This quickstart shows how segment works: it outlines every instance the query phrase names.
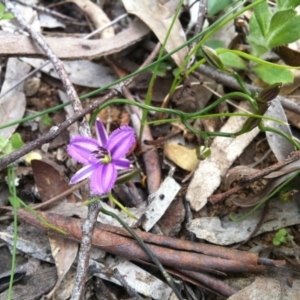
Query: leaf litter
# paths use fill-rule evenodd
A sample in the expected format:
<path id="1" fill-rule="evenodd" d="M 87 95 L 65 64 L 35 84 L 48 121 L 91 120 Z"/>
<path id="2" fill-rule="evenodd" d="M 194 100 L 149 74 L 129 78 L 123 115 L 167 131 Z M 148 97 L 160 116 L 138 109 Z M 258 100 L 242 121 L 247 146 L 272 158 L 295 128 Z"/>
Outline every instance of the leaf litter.
<path id="1" fill-rule="evenodd" d="M 141 225 L 146 230 L 151 229 L 157 233 L 166 232 L 159 225 L 164 226 L 162 221 L 175 202 L 186 197 L 189 203 L 184 200 L 184 205 L 190 204 L 194 212 L 194 219 L 185 226 L 199 238 L 218 245 L 229 245 L 242 242 L 255 230 L 260 220 L 263 208 L 259 209 L 246 219 L 238 223 L 232 222 L 223 212 L 234 211 L 234 218 L 244 215 L 250 209 L 232 207 L 233 204 L 243 207 L 245 203 L 256 204 L 299 169 L 299 161 L 286 166 L 279 170 L 267 175 L 267 189 L 254 197 L 249 196 L 232 198 L 229 206 L 226 200 L 223 209 L 218 204 L 214 207 L 207 203 L 208 198 L 215 193 L 222 191 L 224 180 L 232 165 L 237 165 L 239 158 L 250 144 L 258 145 L 263 137 L 257 128 L 236 138 L 216 137 L 210 146 L 212 155 L 204 161 L 198 161 L 195 152 L 184 146 L 204 142 L 190 133 L 179 138 L 185 143 L 172 145 L 169 141 L 158 144 L 162 151 L 154 146 L 156 141 L 152 137 L 155 127 L 143 136 L 151 143 L 147 146 L 142 143 L 141 151 L 152 154 L 156 151 L 158 155 L 141 160 L 137 150 L 131 160 L 147 173 L 148 164 L 155 162 L 162 174 L 162 180 L 158 177 L 145 188 L 145 174 L 141 174 L 141 180 L 135 180 L 118 189 L 117 197 L 124 200 L 138 194 L 144 202 L 139 208 L 128 208 L 139 220 L 130 219 L 126 214 L 107 204 L 105 199 L 99 200 L 103 207 L 119 216 L 132 227 Z M 105 35 L 97 34 L 94 40 L 84 40 L 79 37 L 46 37 L 50 45 L 59 56 L 69 60 L 82 59 L 64 63 L 73 83 L 77 85 L 78 91 L 83 94 L 93 88 L 102 87 L 114 81 L 117 77 L 114 73 L 112 63 L 109 67 L 104 59 L 89 61 L 97 56 L 110 53 L 118 53 L 139 64 L 153 40 L 144 41 L 141 48 L 136 44 L 150 32 L 146 25 L 127 19 L 130 24 L 120 25 L 106 31 Z M 71 267 L 77 252 L 77 242 L 71 241 L 62 237 L 51 237 L 51 250 L 47 239 L 39 240 L 43 235 L 42 231 L 22 224 L 19 228 L 17 249 L 39 260 L 56 264 L 56 274 L 51 267 L 48 274 L 37 272 L 44 279 L 51 275 L 48 287 L 42 287 L 44 294 L 51 291 L 61 300 L 71 296 L 75 271 Z M 72 134 L 68 136 L 59 144 L 50 149 L 43 148 L 43 155 L 50 161 L 57 161 L 58 171 L 43 161 L 34 161 L 25 167 L 30 175 L 20 175 L 20 184 L 18 188 L 20 196 L 27 194 L 40 201 L 48 200 L 68 191 L 69 187 L 64 177 L 69 178 L 79 169 L 67 156 L 64 150 L 69 138 L 78 133 L 76 127 Z M 89 264 L 94 275 L 118 285 L 122 284 L 112 275 L 114 267 L 118 269 L 130 286 L 143 296 L 155 299 L 177 299 L 168 285 L 143 268 L 128 260 L 118 256 L 114 257 L 101 251 L 97 258 L 92 255 Z M 168 1 L 167 6 L 160 3 L 155 6 L 146 1 L 124 1 L 125 9 L 136 16 L 150 27 L 157 39 L 163 42 L 176 8 L 176 1 Z M 270 200 L 268 211 L 263 223 L 255 234 L 257 243 L 264 245 L 258 238 L 264 238 L 265 234 L 286 227 L 296 230 L 299 223 L 299 193 L 290 201 L 284 202 L 277 197 Z M 22 82 L 17 88 L 1 99 L 7 110 L 2 112 L 1 125 L 20 119 L 24 114 L 27 102 L 33 95 L 23 92 Z M 13 46 L 12 37 L 9 33 L 17 29 L 8 21 L 2 28 L 2 34 L 7 44 L 3 49 L 3 54 L 41 57 L 41 51 L 32 46 L 30 38 L 22 36 Z M 73 199 L 70 204 L 62 200 L 54 206 L 47 208 L 47 212 L 85 219 L 87 215 L 87 207 L 81 205 L 81 201 L 89 199 L 84 188 L 72 195 L 73 191 L 63 198 Z M 292 288 L 271 277 L 264 278 L 253 275 L 254 283 L 229 298 L 244 297 L 251 299 L 251 292 L 263 293 L 262 282 L 267 291 L 281 289 L 293 299 L 298 288 L 297 278 Z M 22 62 L 16 58 L 9 58 L 1 93 L 13 86 L 29 72 L 29 64 L 36 68 L 42 65 L 45 61 L 24 57 Z M 110 22 L 104 11 L 97 5 L 89 1 L 73 1 L 86 13 L 94 28 L 98 28 Z M 280 161 L 286 158 L 294 149 L 288 141 L 275 134 L 266 132 L 267 141 L 276 158 Z M 166 51 L 169 52 L 182 45 L 186 39 L 182 23 L 176 21 L 175 26 L 166 45 Z M 231 117 L 218 121 L 223 124 L 220 131 L 238 133 L 246 117 Z M 266 115 L 297 124 L 295 116 L 286 118 L 286 113 L 277 100 L 273 100 Z M 16 130 L 21 132 L 25 142 L 30 140 L 30 130 L 25 125 L 16 126 L 1 130 L 7 140 Z M 106 123 L 114 129 L 119 127 L 124 108 L 117 107 L 118 114 L 107 118 Z M 239 183 L 239 177 L 253 173 L 252 169 L 244 167 L 232 176 L 226 188 Z M 55 24 L 52 16 L 51 23 L 43 23 L 44 30 L 43 34 L 47 35 L 47 26 L 56 30 L 68 30 L 68 25 L 61 20 Z M 0 238 L 8 244 L 12 246 L 12 229 L 1 226 Z M 167 166 L 162 163 L 162 155 L 173 161 L 177 166 L 174 174 L 167 176 Z M 171 56 L 179 67 L 189 50 L 185 47 Z M 266 126 L 284 130 L 287 135 L 292 136 L 289 127 L 269 120 L 264 122 Z M 178 214 L 176 226 L 182 229 L 177 236 L 185 237 L 181 222 L 182 204 L 175 207 L 174 214 Z M 114 219 L 102 213 L 98 217 L 99 222 L 120 227 L 122 226 Z M 35 20 L 34 25 L 39 31 L 41 25 L 33 8 L 26 8 L 26 19 L 31 17 Z M 132 113 L 132 123 L 139 129 L 141 114 L 137 110 Z M 174 105 L 184 110 L 184 104 L 191 101 L 187 92 L 187 98 L 182 97 L 179 104 L 173 99 Z M 200 287 L 212 293 L 222 294 L 222 290 L 212 288 L 214 283 Z M 37 286 L 29 280 L 27 284 L 32 286 L 32 297 L 39 297 Z M 41 71 L 58 79 L 51 66 Z M 202 125 L 215 130 L 219 126 L 217 122 L 212 126 L 203 120 Z M 191 182 L 187 184 L 183 183 L 184 178 L 194 171 Z M 211 274 L 225 272 L 221 269 L 206 268 Z M 9 82 L 9 71 L 19 69 Z M 33 195 L 32 190 L 34 183 L 39 191 L 39 195 Z M 105 47 L 104 53 L 93 41 L 99 42 Z M 34 95 L 38 98 L 40 88 L 38 84 Z M 105 240 L 105 247 L 109 247 L 113 240 Z M 40 131 L 43 122 L 48 120 L 42 118 L 38 126 Z M 251 268 L 265 266 L 261 263 L 252 265 Z M 227 35 L 221 32 L 221 36 L 233 39 L 231 35 Z M 195 22 L 195 14 L 193 10 L 191 24 Z M 46 75 L 42 75 L 41 80 L 45 85 Z M 72 111 L 68 111 L 66 119 L 73 115 Z M 57 105 L 56 100 L 52 100 L 51 106 Z M 239 107 L 250 108 L 241 103 Z M 24 37 L 24 48 L 20 47 Z M 135 93 L 139 94 L 139 90 L 135 86 Z M 273 160 L 267 160 L 266 164 L 271 164 Z M 253 153 L 252 159 L 256 158 L 257 153 Z M 202 108 L 205 103 L 196 104 Z M 185 159 L 186 154 L 192 163 Z M 220 247 L 225 253 L 227 248 Z M 205 102 L 210 100 L 211 90 L 209 96 Z M 231 31 L 234 24 L 229 24 Z M 119 59 L 114 59 L 115 66 Z M 61 91 L 60 98 L 65 98 Z M 65 278 L 64 286 L 60 283 Z M 3 292 L 0 297 L 7 297 Z M 298 242 L 296 234 L 294 242 Z M 224 286 L 223 295 L 230 296 L 226 295 Z M 59 278 L 54 277 L 58 272 Z M 196 285 L 201 286 L 197 280 Z M 169 134 L 167 129 L 165 136 Z"/>

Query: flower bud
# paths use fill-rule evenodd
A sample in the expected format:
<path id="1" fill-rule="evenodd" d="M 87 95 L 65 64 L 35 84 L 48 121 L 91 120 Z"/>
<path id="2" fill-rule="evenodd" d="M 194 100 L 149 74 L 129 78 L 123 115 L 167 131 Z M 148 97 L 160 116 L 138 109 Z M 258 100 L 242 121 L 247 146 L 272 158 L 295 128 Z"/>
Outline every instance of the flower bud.
<path id="1" fill-rule="evenodd" d="M 214 67 L 215 67 L 221 70 L 226 71 L 226 67 L 225 67 L 216 51 L 212 48 L 206 46 L 202 46 L 202 49 L 203 55 L 207 62 Z"/>
<path id="2" fill-rule="evenodd" d="M 210 155 L 211 157 L 211 149 L 209 147 L 205 146 L 201 146 L 196 148 L 196 153 L 197 157 L 199 160 L 203 160 L 209 157 Z"/>
<path id="3" fill-rule="evenodd" d="M 279 93 L 282 86 L 282 83 L 276 83 L 264 88 L 261 92 L 260 91 L 256 97 L 257 101 L 262 102 L 268 102 L 272 100 L 277 97 Z"/>

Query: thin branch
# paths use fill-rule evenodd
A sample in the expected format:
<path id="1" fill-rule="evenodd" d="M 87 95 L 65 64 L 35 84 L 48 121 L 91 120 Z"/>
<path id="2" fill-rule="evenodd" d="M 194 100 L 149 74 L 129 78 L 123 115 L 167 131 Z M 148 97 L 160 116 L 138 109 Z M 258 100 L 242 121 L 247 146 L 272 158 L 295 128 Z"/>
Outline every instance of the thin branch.
<path id="1" fill-rule="evenodd" d="M 34 30 L 26 21 L 23 17 L 15 8 L 12 3 L 6 0 L 1 0 L 5 5 L 7 10 L 13 14 L 19 23 L 22 28 L 29 33 L 30 37 L 34 40 L 45 53 L 49 59 L 52 63 L 62 82 L 68 97 L 72 104 L 75 113 L 82 111 L 82 107 L 81 102 L 73 85 L 69 78 L 69 77 L 61 61 L 54 53 L 49 47 L 41 35 Z M 91 132 L 88 123 L 84 118 L 80 124 L 79 131 L 81 135 L 91 137 Z"/>
<path id="2" fill-rule="evenodd" d="M 223 193 L 216 194 L 209 197 L 207 200 L 213 204 L 223 201 L 232 195 L 237 193 L 246 187 L 248 184 L 260 179 L 273 172 L 291 163 L 300 159 L 300 151 L 295 151 L 286 159 L 268 167 L 264 169 L 258 171 L 250 175 L 245 175 L 241 178 L 240 183 L 241 184 Z"/>
<path id="3" fill-rule="evenodd" d="M 38 148 L 44 144 L 49 142 L 58 136 L 71 125 L 79 119 L 83 118 L 86 114 L 91 112 L 108 100 L 112 98 L 118 94 L 115 90 L 112 90 L 104 97 L 97 100 L 88 107 L 84 109 L 80 112 L 76 113 L 70 118 L 57 126 L 53 126 L 49 131 L 49 132 L 43 135 L 39 138 L 33 141 L 28 143 L 24 146 L 1 159 L 0 160 L 0 170 L 2 170 L 8 166 L 11 163 L 15 161 L 28 153 L 33 150 Z"/>

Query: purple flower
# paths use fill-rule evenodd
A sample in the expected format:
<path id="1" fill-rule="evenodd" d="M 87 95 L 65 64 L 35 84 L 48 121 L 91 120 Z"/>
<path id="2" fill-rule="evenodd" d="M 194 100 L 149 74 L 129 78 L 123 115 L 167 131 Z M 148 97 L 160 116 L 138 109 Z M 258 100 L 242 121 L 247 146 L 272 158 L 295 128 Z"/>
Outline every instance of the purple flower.
<path id="1" fill-rule="evenodd" d="M 101 195 L 110 192 L 116 182 L 118 169 L 127 169 L 130 165 L 130 161 L 124 157 L 129 151 L 135 141 L 135 137 L 134 130 L 128 126 L 122 126 L 111 133 L 109 138 L 101 121 L 97 120 L 95 126 L 96 126 L 97 140 L 88 137 L 78 136 L 72 138 L 67 148 L 69 155 L 74 159 L 84 165 L 71 179 L 69 183 L 73 184 L 83 180 L 83 179 L 90 178 L 90 186 L 93 193 L 97 195 Z"/>

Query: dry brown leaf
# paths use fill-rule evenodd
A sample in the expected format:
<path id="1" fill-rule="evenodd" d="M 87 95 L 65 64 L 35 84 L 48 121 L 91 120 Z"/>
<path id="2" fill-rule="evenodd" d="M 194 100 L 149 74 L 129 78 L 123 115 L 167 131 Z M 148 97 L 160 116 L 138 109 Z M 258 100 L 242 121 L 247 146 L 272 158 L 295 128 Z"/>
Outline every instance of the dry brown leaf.
<path id="1" fill-rule="evenodd" d="M 248 166 L 237 166 L 235 167 L 230 169 L 227 173 L 224 181 L 225 187 L 226 190 L 230 188 L 230 187 L 233 182 L 238 180 L 242 178 L 243 175 L 250 175 L 258 171 L 258 170 Z"/>
<path id="2" fill-rule="evenodd" d="M 143 0 L 122 0 L 123 3 L 128 13 L 131 13 L 137 16 L 150 27 L 159 40 L 162 45 L 173 20 L 175 10 L 170 7 L 174 5 L 173 1 L 169 1 L 163 5 L 159 3 L 161 1 Z M 178 19 L 177 19 L 174 24 L 171 32 L 165 47 L 167 52 L 170 52 L 181 45 L 186 41 L 185 34 L 180 23 Z M 180 66 L 187 55 L 188 51 L 187 46 L 172 55 L 172 57 L 178 66 Z"/>
<path id="3" fill-rule="evenodd" d="M 66 239 L 65 237 L 60 237 L 56 235 L 49 235 L 49 240 L 51 248 L 52 255 L 54 259 L 57 270 L 58 276 L 57 281 L 55 285 L 51 291 L 47 296 L 48 299 L 50 299 L 56 291 L 60 285 L 66 274 L 69 270 L 73 263 L 77 255 L 78 247 L 78 243 L 74 241 Z"/>
<path id="4" fill-rule="evenodd" d="M 60 194 L 68 189 L 68 185 L 62 175 L 51 165 L 43 161 L 39 160 L 32 160 L 31 164 L 32 164 L 33 173 L 35 180 L 39 192 L 42 200 L 45 201 Z M 53 257 L 57 268 L 58 278 L 56 283 L 54 287 L 51 291 L 47 296 L 49 298 L 53 295 L 59 286 L 64 277 L 69 270 L 73 263 L 76 257 L 78 249 L 78 243 L 64 238 L 56 235 L 49 236 L 49 240 L 52 252 Z M 68 195 L 68 202 L 73 203 L 77 202 L 73 195 Z"/>

